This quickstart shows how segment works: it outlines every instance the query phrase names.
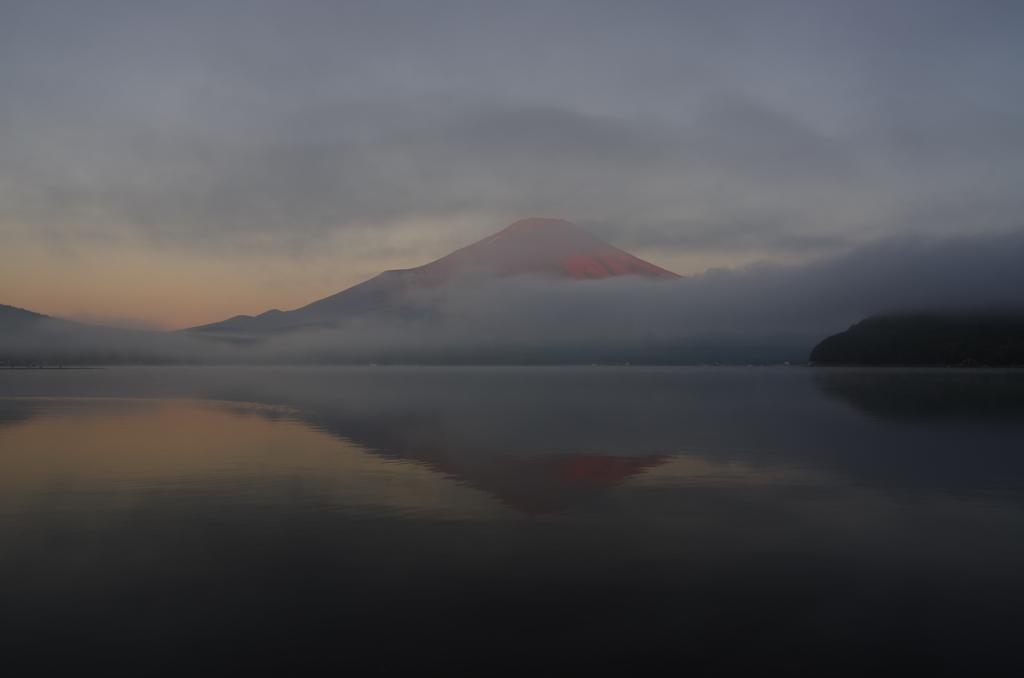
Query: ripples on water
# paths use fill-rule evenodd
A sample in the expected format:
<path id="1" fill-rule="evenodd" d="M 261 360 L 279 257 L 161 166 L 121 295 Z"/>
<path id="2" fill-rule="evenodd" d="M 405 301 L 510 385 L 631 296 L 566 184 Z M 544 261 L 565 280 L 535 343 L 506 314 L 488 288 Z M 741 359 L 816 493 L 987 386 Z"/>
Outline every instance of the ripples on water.
<path id="1" fill-rule="evenodd" d="M 1024 616 L 1024 373 L 1011 371 L 638 368 L 358 368 L 316 369 L 123 368 L 98 371 L 2 372 L 0 376 L 0 644 L 17 675 L 92 670 L 137 675 L 324 669 L 371 674 L 439 669 L 452 674 L 642 672 L 721 672 L 777 666 L 813 672 L 1011 672 Z"/>

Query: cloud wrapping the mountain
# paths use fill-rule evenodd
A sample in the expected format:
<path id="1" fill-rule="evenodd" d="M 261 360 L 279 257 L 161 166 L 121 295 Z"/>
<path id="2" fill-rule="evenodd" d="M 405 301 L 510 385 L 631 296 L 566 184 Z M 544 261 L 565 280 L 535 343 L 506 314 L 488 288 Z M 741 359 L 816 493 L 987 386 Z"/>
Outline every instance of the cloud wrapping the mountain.
<path id="1" fill-rule="evenodd" d="M 594 281 L 546 281 L 530 278 L 495 280 L 486 285 L 463 285 L 457 281 L 448 287 L 423 293 L 419 303 L 432 311 L 431 322 L 451 323 L 470 334 L 475 326 L 478 336 L 527 339 L 532 341 L 565 340 L 569 341 L 670 339 L 709 333 L 798 332 L 825 336 L 873 314 L 926 311 L 947 312 L 1024 311 L 1024 229 L 1007 233 L 969 238 L 930 239 L 904 236 L 866 246 L 842 256 L 803 266 L 754 265 L 738 270 L 718 270 L 676 280 L 654 282 L 627 276 Z"/>
<path id="2" fill-rule="evenodd" d="M 901 237 L 857 249 L 849 254 L 804 266 L 755 265 L 739 270 L 717 270 L 676 280 L 653 282 L 627 276 L 593 281 L 548 281 L 525 277 L 465 283 L 457 280 L 444 288 L 422 291 L 409 302 L 406 315 L 397 317 L 375 316 L 356 318 L 336 330 L 311 330 L 283 335 L 253 349 L 259 353 L 279 357 L 355 351 L 367 355 L 389 351 L 433 351 L 533 345 L 570 346 L 603 345 L 645 345 L 693 340 L 720 341 L 751 345 L 768 340 L 810 345 L 870 315 L 912 311 L 961 312 L 1024 311 L 1024 229 L 1002 234 L 969 238 L 932 239 Z"/>
<path id="3" fill-rule="evenodd" d="M 444 287 L 421 291 L 408 299 L 401 314 L 358 316 L 334 328 L 315 328 L 282 333 L 203 336 L 101 329 L 87 331 L 56 320 L 31 334 L 0 333 L 0 348 L 5 355 L 36 352 L 94 354 L 135 361 L 220 363 L 350 361 L 390 360 L 401 362 L 458 360 L 469 352 L 508 351 L 532 347 L 731 346 L 726 359 L 742 362 L 762 359 L 754 348 L 766 343 L 792 347 L 789 353 L 771 353 L 800 361 L 817 341 L 873 314 L 908 311 L 979 312 L 994 310 L 1024 311 L 1024 228 L 1002 234 L 942 239 L 900 237 L 856 249 L 848 254 L 801 266 L 754 265 L 740 270 L 719 270 L 676 280 L 650 282 L 627 276 L 591 281 L 549 281 L 531 278 L 456 280 Z M 708 350 L 694 356 L 717 356 Z"/>

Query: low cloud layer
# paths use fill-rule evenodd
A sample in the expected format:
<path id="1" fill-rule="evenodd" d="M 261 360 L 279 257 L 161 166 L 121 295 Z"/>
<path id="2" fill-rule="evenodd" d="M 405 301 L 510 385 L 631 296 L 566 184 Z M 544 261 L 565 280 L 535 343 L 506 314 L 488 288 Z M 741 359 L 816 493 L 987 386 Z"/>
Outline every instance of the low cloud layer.
<path id="1" fill-rule="evenodd" d="M 753 340 L 769 335 L 823 338 L 873 314 L 921 312 L 953 313 L 1024 312 L 1024 229 L 998 235 L 939 239 L 899 237 L 859 248 L 848 254 L 803 266 L 754 265 L 738 270 L 714 270 L 702 275 L 660 282 L 624 277 L 595 281 L 551 282 L 528 278 L 498 280 L 486 285 L 455 285 L 422 294 L 416 302 L 423 315 L 392 334 L 413 346 L 422 339 L 445 338 L 451 342 L 496 341 L 567 344 L 656 342 L 719 336 Z M 350 326 L 352 337 L 364 332 L 378 340 L 375 330 L 387 328 L 389 321 L 360 320 Z"/>
<path id="2" fill-rule="evenodd" d="M 127 332 L 123 330 L 84 329 L 56 321 L 28 332 L 2 334 L 0 359 L 49 354 L 108 356 L 113 361 L 228 363 L 391 362 L 760 362 L 803 361 L 815 343 L 872 314 L 905 312 L 984 313 L 995 311 L 1024 313 L 1024 229 L 996 235 L 937 239 L 900 237 L 856 249 L 850 253 L 813 264 L 794 266 L 757 265 L 738 270 L 719 270 L 677 280 L 650 282 L 629 277 L 573 282 L 518 278 L 453 284 L 409 297 L 398 313 L 341 319 L 337 327 L 300 329 L 282 333 L 228 333 L 212 334 Z"/>

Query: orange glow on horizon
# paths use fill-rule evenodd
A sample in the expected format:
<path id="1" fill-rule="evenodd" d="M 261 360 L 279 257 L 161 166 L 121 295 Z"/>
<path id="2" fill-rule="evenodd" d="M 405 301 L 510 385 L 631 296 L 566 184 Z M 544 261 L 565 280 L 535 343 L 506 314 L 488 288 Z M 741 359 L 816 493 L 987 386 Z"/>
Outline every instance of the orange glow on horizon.
<path id="1" fill-rule="evenodd" d="M 316 251 L 287 254 L 218 252 L 164 249 L 136 244 L 82 244 L 71 247 L 59 247 L 26 234 L 13 234 L 0 250 L 0 303 L 48 315 L 95 324 L 151 329 L 174 330 L 221 321 L 239 315 L 256 315 L 272 309 L 292 310 L 341 291 L 391 269 L 421 266 L 485 236 L 476 225 L 473 230 L 421 224 L 396 231 L 387 236 L 328 240 Z M 626 249 L 630 254 L 682 275 L 695 275 L 712 268 L 733 268 L 757 261 L 772 260 L 762 252 L 726 253 Z"/>

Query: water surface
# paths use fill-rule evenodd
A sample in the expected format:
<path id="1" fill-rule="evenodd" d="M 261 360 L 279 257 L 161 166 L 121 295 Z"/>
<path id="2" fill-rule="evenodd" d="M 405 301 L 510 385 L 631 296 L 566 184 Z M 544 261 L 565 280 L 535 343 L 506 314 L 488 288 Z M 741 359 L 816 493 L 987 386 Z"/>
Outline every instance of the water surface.
<path id="1" fill-rule="evenodd" d="M 1011 672 L 1024 616 L 1024 372 L 990 370 L 827 370 L 800 368 L 367 368 L 124 368 L 84 371 L 0 371 L 0 641 L 9 664 L 40 673 L 96 668 L 111 674 L 214 673 L 242 669 L 408 672 L 436 665 L 451 673 L 642 671 L 715 672 L 776 666 L 809 673 L 926 667 L 934 672 Z"/>

